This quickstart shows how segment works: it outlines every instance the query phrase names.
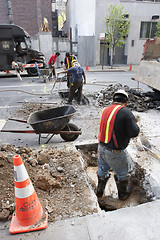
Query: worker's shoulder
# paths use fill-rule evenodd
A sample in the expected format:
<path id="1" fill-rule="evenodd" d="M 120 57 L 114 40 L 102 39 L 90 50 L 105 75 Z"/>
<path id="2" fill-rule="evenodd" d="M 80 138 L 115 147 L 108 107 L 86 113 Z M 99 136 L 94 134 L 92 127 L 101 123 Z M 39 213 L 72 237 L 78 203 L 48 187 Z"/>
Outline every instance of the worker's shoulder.
<path id="1" fill-rule="evenodd" d="M 119 109 L 118 114 L 119 116 L 128 117 L 132 117 L 133 115 L 132 111 L 127 107 L 123 107 Z"/>
<path id="2" fill-rule="evenodd" d="M 127 114 L 128 112 L 128 114 L 132 113 L 130 109 L 128 107 L 122 106 L 119 110 L 119 112 L 122 112 Z"/>

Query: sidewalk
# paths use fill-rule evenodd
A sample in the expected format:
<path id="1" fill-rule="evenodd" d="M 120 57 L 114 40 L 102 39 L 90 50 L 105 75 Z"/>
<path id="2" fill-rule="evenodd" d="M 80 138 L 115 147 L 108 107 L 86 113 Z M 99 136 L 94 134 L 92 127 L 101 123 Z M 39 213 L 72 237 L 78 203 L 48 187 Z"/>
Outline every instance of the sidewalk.
<path id="1" fill-rule="evenodd" d="M 85 70 L 87 68 L 85 67 L 82 68 L 87 72 L 125 72 L 129 71 L 130 65 L 125 65 L 125 64 L 123 65 L 113 65 L 113 68 L 110 67 L 112 66 L 104 66 L 102 67 L 101 65 L 93 66 L 90 67 L 89 65 L 89 71 Z M 17 76 L 15 70 L 11 70 L 10 73 L 2 72 L 0 72 L 0 76 L 6 77 L 10 77 L 14 75 L 15 75 L 15 77 Z M 139 65 L 132 65 L 132 71 L 133 71 L 137 72 Z M 27 71 L 25 70 L 19 74 L 22 75 L 20 76 L 27 75 Z M 62 68 L 56 68 L 56 72 L 59 72 L 65 70 Z"/>
<path id="2" fill-rule="evenodd" d="M 1 235 L 1 240 L 23 240 L 27 239 L 38 240 L 77 240 L 160 240 L 160 200 L 157 201 L 140 205 L 136 207 L 132 207 L 128 208 L 120 209 L 116 211 L 108 212 L 101 211 L 101 213 L 90 215 L 84 217 L 80 217 L 64 220 L 66 221 L 57 221 L 59 222 L 49 224 L 46 230 L 39 231 L 22 234 L 10 235 L 8 231 L 8 227 L 1 226 L 0 237 Z"/>
<path id="3" fill-rule="evenodd" d="M 126 72 L 131 70 L 129 70 L 130 66 L 131 65 L 127 65 L 123 64 L 125 65 L 113 65 L 113 68 L 110 67 L 112 66 L 103 66 L 103 67 L 100 65 L 98 65 L 94 67 L 93 66 L 89 67 L 89 71 L 86 71 L 88 72 L 92 71 L 90 72 Z M 137 71 L 139 66 L 140 65 L 132 65 L 132 70 L 130 71 Z M 85 70 L 85 67 L 82 68 Z"/>

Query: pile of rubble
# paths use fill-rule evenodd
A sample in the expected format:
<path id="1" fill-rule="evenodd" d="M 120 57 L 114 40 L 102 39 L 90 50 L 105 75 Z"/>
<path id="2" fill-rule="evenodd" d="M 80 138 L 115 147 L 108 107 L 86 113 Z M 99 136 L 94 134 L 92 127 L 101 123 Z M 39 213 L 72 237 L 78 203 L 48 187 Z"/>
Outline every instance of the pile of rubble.
<path id="1" fill-rule="evenodd" d="M 140 90 L 130 89 L 127 85 L 123 86 L 121 84 L 117 84 L 115 85 L 110 85 L 106 88 L 103 90 L 102 90 L 99 92 L 94 93 L 93 97 L 95 101 L 95 105 L 98 107 L 105 107 L 111 104 L 112 100 L 113 93 L 119 89 L 123 88 L 128 94 L 129 95 L 129 99 L 128 108 L 130 108 L 130 109 L 138 112 L 142 112 L 146 111 L 150 109 L 155 109 L 159 110 L 160 108 L 160 93 L 159 91 L 147 92 L 141 92 Z"/>

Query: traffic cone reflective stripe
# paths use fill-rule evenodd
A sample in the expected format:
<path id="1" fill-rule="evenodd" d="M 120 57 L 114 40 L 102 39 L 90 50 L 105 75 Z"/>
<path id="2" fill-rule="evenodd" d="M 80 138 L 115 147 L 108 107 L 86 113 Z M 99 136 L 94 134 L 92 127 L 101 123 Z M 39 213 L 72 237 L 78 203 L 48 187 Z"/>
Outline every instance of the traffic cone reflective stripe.
<path id="1" fill-rule="evenodd" d="M 37 226 L 35 226 L 36 223 L 41 220 L 43 214 L 43 210 L 39 200 L 32 184 L 29 178 L 28 174 L 20 156 L 16 155 L 14 158 L 14 163 L 15 193 L 15 200 L 16 210 L 14 214 L 13 215 L 10 226 L 9 231 L 11 234 L 14 233 L 26 232 L 38 230 L 43 229 L 47 227 L 47 216 L 45 221 Z"/>

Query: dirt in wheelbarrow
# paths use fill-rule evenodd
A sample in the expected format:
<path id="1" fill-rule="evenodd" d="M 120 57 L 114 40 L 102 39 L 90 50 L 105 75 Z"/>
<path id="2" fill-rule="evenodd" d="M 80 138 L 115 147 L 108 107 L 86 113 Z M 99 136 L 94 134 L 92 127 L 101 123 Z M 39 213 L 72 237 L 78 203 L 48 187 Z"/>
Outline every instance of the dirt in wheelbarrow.
<path id="1" fill-rule="evenodd" d="M 14 190 L 14 172 L 13 159 L 16 154 L 20 155 L 23 161 L 42 206 L 44 207 L 47 199 L 48 205 L 49 221 L 51 222 L 77 216 L 83 216 L 97 212 L 97 205 L 95 200 L 92 195 L 94 192 L 90 189 L 82 163 L 80 152 L 65 148 L 61 150 L 45 146 L 38 150 L 24 147 L 17 147 L 7 144 L 3 144 L 0 149 L 0 188 L 2 189 L 0 197 L 0 220 L 10 220 L 15 208 L 14 199 L 15 199 Z"/>

